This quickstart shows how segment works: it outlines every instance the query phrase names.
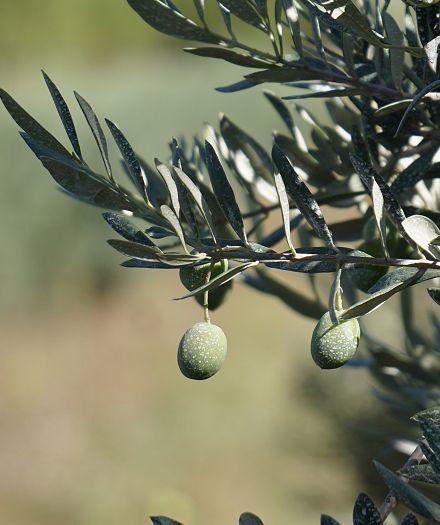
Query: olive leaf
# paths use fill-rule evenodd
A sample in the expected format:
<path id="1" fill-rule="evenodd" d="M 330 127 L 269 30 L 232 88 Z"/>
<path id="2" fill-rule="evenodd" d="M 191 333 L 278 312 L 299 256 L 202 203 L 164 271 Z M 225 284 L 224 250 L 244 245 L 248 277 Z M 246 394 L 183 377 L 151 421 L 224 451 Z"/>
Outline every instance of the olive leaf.
<path id="1" fill-rule="evenodd" d="M 382 525 L 382 519 L 378 510 L 374 503 L 368 495 L 361 493 L 357 497 L 353 511 L 353 525 Z"/>
<path id="2" fill-rule="evenodd" d="M 330 516 L 328 515 L 322 514 L 321 517 L 321 522 L 320 520 L 321 525 L 340 525 L 339 522 Z"/>
<path id="3" fill-rule="evenodd" d="M 150 518 L 153 524 L 154 525 L 183 525 L 183 524 L 167 517 L 161 516 L 155 516 L 157 517 L 152 517 Z"/>
<path id="4" fill-rule="evenodd" d="M 397 226 L 405 220 L 405 215 L 401 207 L 390 188 L 379 173 L 378 173 L 364 160 L 355 154 L 350 154 L 350 159 L 353 165 L 353 166 L 367 190 L 371 193 L 373 186 L 373 180 L 377 183 L 379 189 L 383 196 L 383 204 L 388 214 Z"/>
<path id="5" fill-rule="evenodd" d="M 107 173 L 110 179 L 113 180 L 112 170 L 109 158 L 107 142 L 101 125 L 97 116 L 88 102 L 78 93 L 74 92 L 75 96 L 80 107 L 88 124 L 99 150 Z"/>
<path id="6" fill-rule="evenodd" d="M 440 288 L 434 288 L 432 287 L 427 289 L 428 293 L 431 298 L 436 304 L 440 305 Z"/>
<path id="7" fill-rule="evenodd" d="M 395 137 L 397 137 L 402 129 L 410 113 L 425 96 L 429 93 L 440 87 L 440 80 L 435 80 L 426 86 L 422 89 L 413 97 L 412 101 L 405 111 L 395 132 Z"/>
<path id="8" fill-rule="evenodd" d="M 303 55 L 303 45 L 302 41 L 298 10 L 296 6 L 296 0 L 282 0 L 286 17 L 290 30 L 295 49 L 300 57 L 304 56 Z"/>
<path id="9" fill-rule="evenodd" d="M 400 525 L 419 525 L 419 523 L 415 515 L 411 513 L 408 513 L 402 520 Z"/>
<path id="10" fill-rule="evenodd" d="M 221 4 L 229 10 L 233 14 L 239 18 L 243 21 L 260 29 L 264 31 L 267 29 L 266 25 L 264 21 L 258 11 L 254 6 L 252 2 L 248 0 L 221 0 Z"/>
<path id="11" fill-rule="evenodd" d="M 394 84 L 399 91 L 401 90 L 404 70 L 405 53 L 403 48 L 404 40 L 404 36 L 397 23 L 391 14 L 387 12 L 383 12 L 383 20 L 389 42 L 394 46 L 389 50 L 391 73 Z"/>
<path id="12" fill-rule="evenodd" d="M 151 206 L 148 196 L 147 187 L 147 180 L 145 174 L 142 169 L 140 162 L 135 153 L 132 147 L 124 135 L 116 125 L 108 119 L 106 119 L 106 123 L 124 160 L 133 183 L 145 200 L 148 206 Z"/>
<path id="13" fill-rule="evenodd" d="M 284 226 L 285 236 L 287 242 L 291 252 L 295 255 L 295 250 L 293 246 L 291 238 L 290 221 L 290 209 L 289 202 L 285 186 L 283 180 L 282 176 L 275 170 L 274 175 L 275 184 L 280 204 L 282 218 Z"/>
<path id="14" fill-rule="evenodd" d="M 127 0 L 130 6 L 142 17 L 145 22 L 158 31 L 178 38 L 193 40 L 217 44 L 221 43 L 222 39 L 205 28 L 199 26 L 194 22 L 177 11 L 172 9 L 166 2 L 159 0 Z"/>
<path id="15" fill-rule="evenodd" d="M 239 521 L 239 525 L 264 525 L 261 519 L 255 515 L 251 513 L 244 513 L 240 516 Z"/>
<path id="16" fill-rule="evenodd" d="M 57 87 L 47 74 L 43 70 L 42 72 L 43 76 L 53 100 L 63 125 L 76 155 L 82 160 L 82 155 L 78 137 L 71 113 L 65 100 Z"/>
<path id="17" fill-rule="evenodd" d="M 238 275 L 250 268 L 259 264 L 258 260 L 251 262 L 247 262 L 240 265 L 234 267 L 230 269 L 209 281 L 208 283 L 196 289 L 181 297 L 174 299 L 177 300 L 181 300 L 198 295 L 216 288 L 225 284 L 233 279 Z"/>
<path id="18" fill-rule="evenodd" d="M 394 473 L 376 461 L 374 463 L 377 469 L 390 489 L 394 491 L 399 499 L 411 510 L 424 517 L 429 520 L 440 521 L 440 506 L 435 503 L 418 491 L 403 481 Z"/>
<path id="19" fill-rule="evenodd" d="M 171 200 L 172 207 L 177 217 L 181 216 L 180 215 L 180 205 L 178 188 L 169 168 L 165 164 L 161 163 L 158 159 L 155 159 L 156 168 L 159 173 L 162 177 L 168 189 Z"/>
<path id="20" fill-rule="evenodd" d="M 267 90 L 263 92 L 265 97 L 269 101 L 281 118 L 285 124 L 291 134 L 294 135 L 294 123 L 291 112 L 283 100 L 278 97 L 273 93 Z"/>
<path id="21" fill-rule="evenodd" d="M 18 104 L 7 92 L 0 88 L 0 99 L 3 103 L 6 109 L 18 126 L 32 138 L 48 148 L 57 152 L 63 156 L 68 157 L 70 156 L 69 151 L 52 135 Z"/>
<path id="22" fill-rule="evenodd" d="M 430 167 L 435 150 L 430 150 L 419 157 L 406 167 L 393 182 L 390 187 L 391 191 L 395 194 L 401 193 L 408 190 L 413 187 L 421 180 L 422 180 L 428 171 L 429 167 Z"/>
<path id="23" fill-rule="evenodd" d="M 395 275 L 395 280 L 389 284 L 388 281 L 383 278 L 379 279 L 374 288 L 379 288 L 378 291 L 373 292 L 369 291 L 370 294 L 368 298 L 358 302 L 345 310 L 343 312 L 340 316 L 341 319 L 350 319 L 367 315 L 383 304 L 384 302 L 397 293 L 417 282 L 422 273 L 427 272 L 424 270 L 418 270 L 411 268 L 402 268 L 402 270 L 409 270 L 403 275 L 407 278 L 402 281 L 400 273 L 398 279 Z M 387 277 L 390 281 L 390 273 Z"/>
<path id="24" fill-rule="evenodd" d="M 299 209 L 319 237 L 325 242 L 327 246 L 334 247 L 331 233 L 325 221 L 318 204 L 307 187 L 296 172 L 291 163 L 287 157 L 277 144 L 273 144 L 272 155 L 274 162 L 278 169 L 284 183 L 287 192 L 296 203 Z"/>
<path id="25" fill-rule="evenodd" d="M 144 244 L 148 246 L 155 246 L 145 233 L 134 226 L 126 217 L 114 213 L 108 212 L 103 213 L 103 217 L 112 229 L 118 233 L 127 240 L 130 241 L 139 243 Z"/>
<path id="26" fill-rule="evenodd" d="M 170 207 L 166 205 L 162 205 L 160 209 L 162 214 L 168 222 L 169 222 L 176 233 L 184 250 L 187 254 L 189 253 L 186 244 L 185 240 L 185 236 L 180 222 L 177 216 Z"/>
<path id="27" fill-rule="evenodd" d="M 386 241 L 387 237 L 385 210 L 384 198 L 382 193 L 377 182 L 373 178 L 372 185 L 371 194 L 373 202 L 373 210 L 376 221 L 379 231 L 381 240 L 385 255 L 388 259 L 389 254 Z"/>
<path id="28" fill-rule="evenodd" d="M 193 264 L 185 261 L 179 263 L 175 262 L 170 264 L 156 260 L 138 259 L 130 259 L 124 262 L 120 265 L 125 268 L 152 269 L 152 270 L 157 269 L 175 270 L 178 268 L 186 267 Z"/>
<path id="29" fill-rule="evenodd" d="M 437 258 L 440 258 L 440 251 L 436 241 L 440 235 L 440 230 L 432 220 L 422 215 L 414 215 L 405 219 L 402 223 L 402 227 L 410 239 L 425 252 Z"/>
<path id="30" fill-rule="evenodd" d="M 424 463 L 422 464 L 418 464 L 406 466 L 399 470 L 399 474 L 411 480 L 435 485 L 440 484 L 440 475 L 437 474 L 429 463 Z"/>
<path id="31" fill-rule="evenodd" d="M 238 66 L 253 68 L 260 68 L 267 67 L 268 63 L 267 62 L 252 56 L 242 54 L 232 50 L 224 48 L 212 47 L 202 47 L 194 48 L 188 47 L 183 50 L 190 54 L 201 57 L 205 57 L 221 59 Z"/>
<path id="32" fill-rule="evenodd" d="M 247 237 L 244 226 L 242 215 L 239 208 L 232 188 L 227 178 L 223 167 L 214 148 L 207 140 L 205 144 L 206 156 L 206 162 L 209 175 L 214 192 L 220 206 L 226 218 L 240 239 L 247 245 Z"/>

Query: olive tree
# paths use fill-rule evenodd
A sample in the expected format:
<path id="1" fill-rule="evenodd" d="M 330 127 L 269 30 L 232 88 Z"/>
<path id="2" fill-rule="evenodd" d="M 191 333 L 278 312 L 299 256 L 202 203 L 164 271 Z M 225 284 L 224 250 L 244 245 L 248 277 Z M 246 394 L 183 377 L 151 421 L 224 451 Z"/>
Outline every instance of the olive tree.
<path id="1" fill-rule="evenodd" d="M 150 164 L 134 151 L 125 134 L 109 119 L 105 123 L 119 150 L 128 185 L 120 181 L 110 161 L 105 130 L 90 104 L 78 93 L 74 93 L 102 157 L 104 173 L 98 173 L 84 159 L 72 115 L 60 91 L 45 73 L 45 81 L 71 144 L 67 148 L 35 120 L 7 92 L 0 90 L 1 101 L 21 129 L 22 138 L 67 195 L 106 210 L 103 217 L 119 237 L 107 242 L 126 257 L 123 267 L 178 271 L 187 292 L 181 299 L 195 298 L 203 309 L 203 320 L 184 333 L 178 349 L 178 364 L 183 374 L 193 380 L 206 380 L 219 371 L 227 355 L 227 339 L 222 329 L 211 322 L 210 312 L 223 304 L 235 281 L 276 297 L 293 310 L 318 321 L 311 337 L 311 357 L 322 370 L 353 364 L 365 366 L 385 392 L 383 400 L 398 405 L 405 417 L 418 412 L 414 418 L 421 430 L 419 443 L 397 474 L 377 462 L 376 467 L 390 490 L 378 507 L 366 494 L 360 494 L 353 508 L 354 525 L 382 524 L 399 503 L 424 519 L 440 522 L 440 506 L 411 485 L 412 481 L 440 485 L 440 410 L 435 408 L 440 377 L 440 324 L 433 313 L 430 318 L 432 334 L 426 334 L 415 323 L 412 286 L 440 278 L 440 166 L 438 154 L 440 143 L 438 48 L 440 41 L 440 0 L 400 0 L 393 3 L 393 16 L 390 0 L 219 0 L 186 2 L 187 14 L 169 0 L 128 0 L 129 5 L 148 25 L 165 34 L 197 43 L 183 50 L 192 55 L 220 59 L 247 69 L 245 77 L 218 90 L 227 94 L 271 83 L 295 90 L 282 97 L 264 90 L 264 96 L 279 116 L 283 131 L 274 133 L 271 152 L 224 114 L 217 126 L 207 126 L 197 137 L 170 141 L 170 158 Z M 406 343 L 399 352 L 366 330 L 362 318 L 395 296 L 400 298 L 401 329 Z M 308 274 L 311 293 L 304 294 L 277 277 L 277 271 Z M 322 99 L 332 124 L 327 126 L 301 105 L 302 99 Z M 245 43 L 238 33 L 245 24 L 264 35 L 267 44 L 260 50 Z M 331 224 L 320 211 L 322 206 L 349 209 L 357 216 Z M 261 520 L 248 512 L 240 517 L 241 525 L 259 525 Z M 317 274 L 328 275 L 326 299 L 316 284 Z M 440 287 L 427 289 L 426 300 L 440 304 Z M 217 33 L 208 22 L 216 12 L 225 29 Z M 279 227 L 269 232 L 266 218 L 279 213 Z M 178 523 L 166 517 L 153 517 L 154 524 L 169 525 Z M 409 512 L 401 524 L 417 524 L 417 517 Z M 300 120 L 312 128 L 308 137 L 301 131 Z M 322 524 L 337 524 L 333 518 L 322 514 Z"/>

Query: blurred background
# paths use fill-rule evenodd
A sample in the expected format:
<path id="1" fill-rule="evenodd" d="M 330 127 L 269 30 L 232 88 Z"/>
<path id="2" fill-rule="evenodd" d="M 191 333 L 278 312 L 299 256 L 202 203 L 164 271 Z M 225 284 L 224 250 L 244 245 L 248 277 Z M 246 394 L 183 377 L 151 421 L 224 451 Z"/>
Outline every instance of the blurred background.
<path id="1" fill-rule="evenodd" d="M 202 316 L 197 304 L 171 301 L 182 292 L 177 274 L 121 269 L 121 257 L 104 243 L 112 235 L 98 211 L 64 197 L 21 140 L 16 126 L 2 107 L 0 111 L 1 209 L 0 235 L 2 242 L 0 313 L 1 346 L 0 359 L 0 522 L 5 525 L 143 524 L 149 515 L 166 514 L 189 525 L 223 525 L 237 523 L 239 513 L 251 509 L 269 524 L 318 523 L 321 511 L 348 521 L 354 499 L 365 486 L 365 476 L 374 476 L 372 466 L 357 457 L 356 446 L 368 455 L 382 452 L 357 436 L 379 408 L 370 393 L 371 379 L 362 372 L 346 369 L 327 374 L 317 371 L 309 357 L 309 339 L 314 325 L 273 300 L 237 285 L 227 304 L 213 318 L 227 332 L 231 355 L 219 376 L 200 384 L 186 381 L 177 370 L 176 351 L 181 334 Z M 60 139 L 64 133 L 39 71 L 42 67 L 60 87 L 74 112 L 84 150 L 89 160 L 101 171 L 94 144 L 72 96 L 74 88 L 90 101 L 99 115 L 116 121 L 135 147 L 149 160 L 168 156 L 168 141 L 174 136 L 196 134 L 207 120 L 215 125 L 220 110 L 268 146 L 271 131 L 282 126 L 258 89 L 230 95 L 218 94 L 213 88 L 238 80 L 244 72 L 227 64 L 189 56 L 179 50 L 183 44 L 150 30 L 122 0 L 44 0 L 2 0 L 0 10 L 1 85 Z M 307 288 L 301 277 L 289 277 L 297 286 Z"/>

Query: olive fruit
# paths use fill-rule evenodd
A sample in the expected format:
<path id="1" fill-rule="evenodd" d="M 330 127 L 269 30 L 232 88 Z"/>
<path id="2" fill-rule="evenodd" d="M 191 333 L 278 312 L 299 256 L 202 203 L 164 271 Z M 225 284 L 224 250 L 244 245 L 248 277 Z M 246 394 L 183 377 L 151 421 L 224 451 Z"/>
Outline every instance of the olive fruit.
<path id="1" fill-rule="evenodd" d="M 319 321 L 313 332 L 311 344 L 311 352 L 313 359 L 318 366 L 323 369 L 333 369 L 341 367 L 353 357 L 359 345 L 360 333 L 359 323 L 356 319 L 342 320 L 337 324 L 333 324 L 328 311 Z"/>
<path id="2" fill-rule="evenodd" d="M 361 265 L 357 267 L 347 269 L 346 274 L 349 278 L 352 284 L 358 289 L 366 293 L 381 277 L 387 273 L 388 269 L 386 266 L 375 266 Z M 382 246 L 380 239 L 371 240 L 363 242 L 357 249 L 350 253 L 350 255 L 362 257 L 384 257 Z"/>
<path id="3" fill-rule="evenodd" d="M 180 269 L 180 280 L 187 290 L 192 291 L 206 284 L 206 280 L 212 263 L 207 263 L 191 267 L 185 267 Z M 232 287 L 232 280 L 223 285 L 210 291 L 208 297 L 208 306 L 209 310 L 214 310 L 221 306 Z M 215 263 L 211 273 L 211 280 L 228 270 L 228 259 L 223 259 L 216 263 Z M 200 305 L 203 306 L 204 298 L 203 293 L 194 297 Z"/>
<path id="4" fill-rule="evenodd" d="M 190 379 L 199 380 L 204 380 L 210 378 L 220 370 L 226 358 L 227 352 L 227 339 L 222 329 L 216 325 L 206 322 L 200 322 L 189 328 L 182 338 L 179 345 L 178 352 L 178 364 L 183 375 Z"/>

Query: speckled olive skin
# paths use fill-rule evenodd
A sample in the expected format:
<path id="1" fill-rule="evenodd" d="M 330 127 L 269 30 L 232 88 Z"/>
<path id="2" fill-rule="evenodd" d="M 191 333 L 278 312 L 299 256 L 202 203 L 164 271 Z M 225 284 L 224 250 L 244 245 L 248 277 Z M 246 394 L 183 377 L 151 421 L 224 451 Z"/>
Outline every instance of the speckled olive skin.
<path id="1" fill-rule="evenodd" d="M 210 263 L 193 267 L 180 269 L 180 280 L 187 290 L 192 291 L 198 288 L 206 283 L 206 279 L 210 268 Z M 221 306 L 232 287 L 232 281 L 231 281 L 209 292 L 208 303 L 209 310 L 214 310 Z M 215 264 L 211 276 L 211 280 L 228 270 L 228 260 L 224 259 Z M 202 294 L 194 296 L 198 303 L 203 306 L 204 295 Z"/>
<path id="2" fill-rule="evenodd" d="M 204 380 L 209 378 L 216 374 L 221 368 L 227 356 L 227 340 L 223 330 L 219 327 L 213 324 L 205 322 L 201 322 L 194 325 L 185 333 L 180 342 L 178 352 L 178 364 L 181 371 L 187 378 L 195 380 Z"/>
<path id="3" fill-rule="evenodd" d="M 333 369 L 341 367 L 354 356 L 359 344 L 360 334 L 359 322 L 355 319 L 344 321 L 343 319 L 339 324 L 333 325 L 328 311 L 320 320 L 315 328 L 312 336 L 311 349 L 312 356 L 316 364 L 323 369 Z"/>

